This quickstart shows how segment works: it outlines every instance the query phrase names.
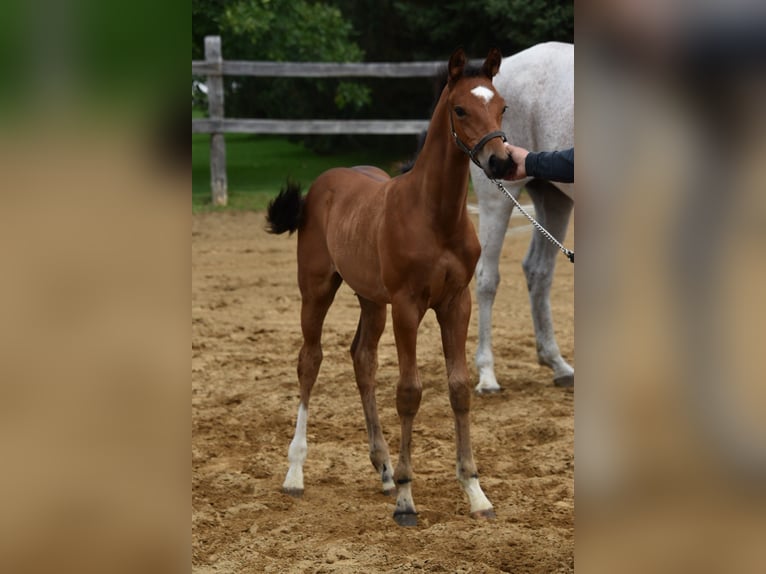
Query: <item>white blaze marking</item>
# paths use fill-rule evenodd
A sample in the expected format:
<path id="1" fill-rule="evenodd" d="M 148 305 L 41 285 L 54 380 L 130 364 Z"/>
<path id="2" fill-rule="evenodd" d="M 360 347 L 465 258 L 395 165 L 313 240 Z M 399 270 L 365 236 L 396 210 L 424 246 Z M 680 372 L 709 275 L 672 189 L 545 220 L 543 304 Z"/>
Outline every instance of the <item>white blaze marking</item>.
<path id="1" fill-rule="evenodd" d="M 487 105 L 494 95 L 494 92 L 488 88 L 482 86 L 478 86 L 470 91 L 471 93 L 481 99 L 486 103 Z"/>

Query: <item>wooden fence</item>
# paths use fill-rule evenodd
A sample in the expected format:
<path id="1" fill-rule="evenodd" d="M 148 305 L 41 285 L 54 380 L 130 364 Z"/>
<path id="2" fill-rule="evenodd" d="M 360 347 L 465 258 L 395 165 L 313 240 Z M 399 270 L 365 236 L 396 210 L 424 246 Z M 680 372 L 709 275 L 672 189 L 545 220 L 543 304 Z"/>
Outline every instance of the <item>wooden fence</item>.
<path id="1" fill-rule="evenodd" d="M 445 62 L 375 63 L 324 63 L 248 61 L 223 61 L 220 36 L 207 36 L 205 40 L 205 60 L 192 62 L 192 74 L 207 76 L 208 119 L 192 119 L 192 133 L 211 133 L 210 157 L 212 200 L 214 205 L 227 205 L 227 190 L 225 133 L 300 134 L 418 134 L 427 128 L 429 120 L 333 120 L 237 119 L 224 117 L 224 100 L 223 75 L 287 77 L 384 77 L 392 78 L 433 77 Z"/>

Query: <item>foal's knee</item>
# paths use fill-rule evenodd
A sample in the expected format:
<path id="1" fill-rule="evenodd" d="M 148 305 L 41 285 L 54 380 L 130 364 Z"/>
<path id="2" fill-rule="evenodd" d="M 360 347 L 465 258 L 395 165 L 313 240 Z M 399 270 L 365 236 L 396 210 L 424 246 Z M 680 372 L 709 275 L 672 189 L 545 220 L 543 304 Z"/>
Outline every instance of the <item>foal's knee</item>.
<path id="1" fill-rule="evenodd" d="M 459 379 L 461 380 L 449 381 L 450 403 L 454 413 L 464 413 L 470 411 L 472 393 L 469 381 L 466 379 Z"/>
<path id="2" fill-rule="evenodd" d="M 396 400 L 397 413 L 401 416 L 409 416 L 414 417 L 419 408 L 422 394 L 422 386 L 419 380 L 406 383 L 400 382 L 397 387 Z"/>
<path id="3" fill-rule="evenodd" d="M 323 353 L 321 345 L 317 344 L 312 345 L 304 344 L 301 349 L 299 354 L 298 369 L 299 376 L 305 375 L 314 376 L 321 364 L 323 357 Z"/>

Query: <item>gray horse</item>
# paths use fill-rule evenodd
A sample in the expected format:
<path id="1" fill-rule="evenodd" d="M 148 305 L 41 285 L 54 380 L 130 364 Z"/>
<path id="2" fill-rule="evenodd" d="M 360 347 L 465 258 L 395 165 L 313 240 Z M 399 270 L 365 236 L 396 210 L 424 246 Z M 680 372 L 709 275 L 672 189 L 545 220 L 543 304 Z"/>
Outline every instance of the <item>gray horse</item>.
<path id="1" fill-rule="evenodd" d="M 551 42 L 537 45 L 504 59 L 493 84 L 506 101 L 508 108 L 503 120 L 503 128 L 510 143 L 535 151 L 547 151 L 574 147 L 574 45 Z M 476 391 L 480 393 L 500 391 L 494 370 L 494 360 L 491 346 L 492 308 L 499 282 L 499 258 L 513 205 L 486 176 L 480 169 L 471 165 L 471 176 L 479 202 L 479 234 L 482 251 L 476 270 L 477 295 L 479 307 L 479 339 L 476 359 L 479 375 Z M 523 261 L 523 269 L 527 280 L 539 362 L 553 369 L 554 383 L 558 386 L 574 386 L 574 369 L 563 359 L 555 338 L 550 306 L 549 296 L 558 249 L 539 233 L 533 230 L 530 247 Z M 506 187 L 516 198 L 524 187 L 533 201 L 536 219 L 558 240 L 563 241 L 573 208 L 574 186 L 537 179 L 529 179 L 518 182 L 504 182 Z"/>

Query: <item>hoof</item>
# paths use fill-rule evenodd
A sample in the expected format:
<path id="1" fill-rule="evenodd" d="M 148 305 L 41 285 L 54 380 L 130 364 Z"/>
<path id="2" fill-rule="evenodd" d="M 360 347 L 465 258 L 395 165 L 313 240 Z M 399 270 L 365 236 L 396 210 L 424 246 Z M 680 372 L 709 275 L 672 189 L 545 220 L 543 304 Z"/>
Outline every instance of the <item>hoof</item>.
<path id="1" fill-rule="evenodd" d="M 485 367 L 480 369 L 478 384 L 475 387 L 475 392 L 479 395 L 492 394 L 501 391 L 501 387 L 498 383 L 493 370 Z"/>
<path id="2" fill-rule="evenodd" d="M 285 487 L 282 489 L 285 494 L 287 494 L 292 497 L 296 498 L 300 498 L 303 496 L 304 490 L 299 488 L 293 488 Z"/>
<path id="3" fill-rule="evenodd" d="M 471 513 L 471 517 L 477 519 L 491 520 L 496 518 L 496 515 L 492 507 L 487 509 L 478 511 Z"/>
<path id="4" fill-rule="evenodd" d="M 390 487 L 392 488 L 384 488 L 382 491 L 383 494 L 390 497 L 396 496 L 396 492 L 397 492 L 395 487 Z"/>
<path id="5" fill-rule="evenodd" d="M 411 512 L 396 512 L 392 515 L 394 519 L 399 526 L 408 527 L 412 527 L 417 526 L 417 513 Z"/>
<path id="6" fill-rule="evenodd" d="M 502 390 L 501 387 L 488 387 L 490 388 L 482 387 L 478 387 L 478 385 L 475 389 L 475 393 L 480 396 L 485 395 L 490 395 L 499 393 Z"/>
<path id="7" fill-rule="evenodd" d="M 574 387 L 574 375 L 563 375 L 565 376 L 558 377 L 554 379 L 554 386 L 561 388 L 570 388 Z"/>

